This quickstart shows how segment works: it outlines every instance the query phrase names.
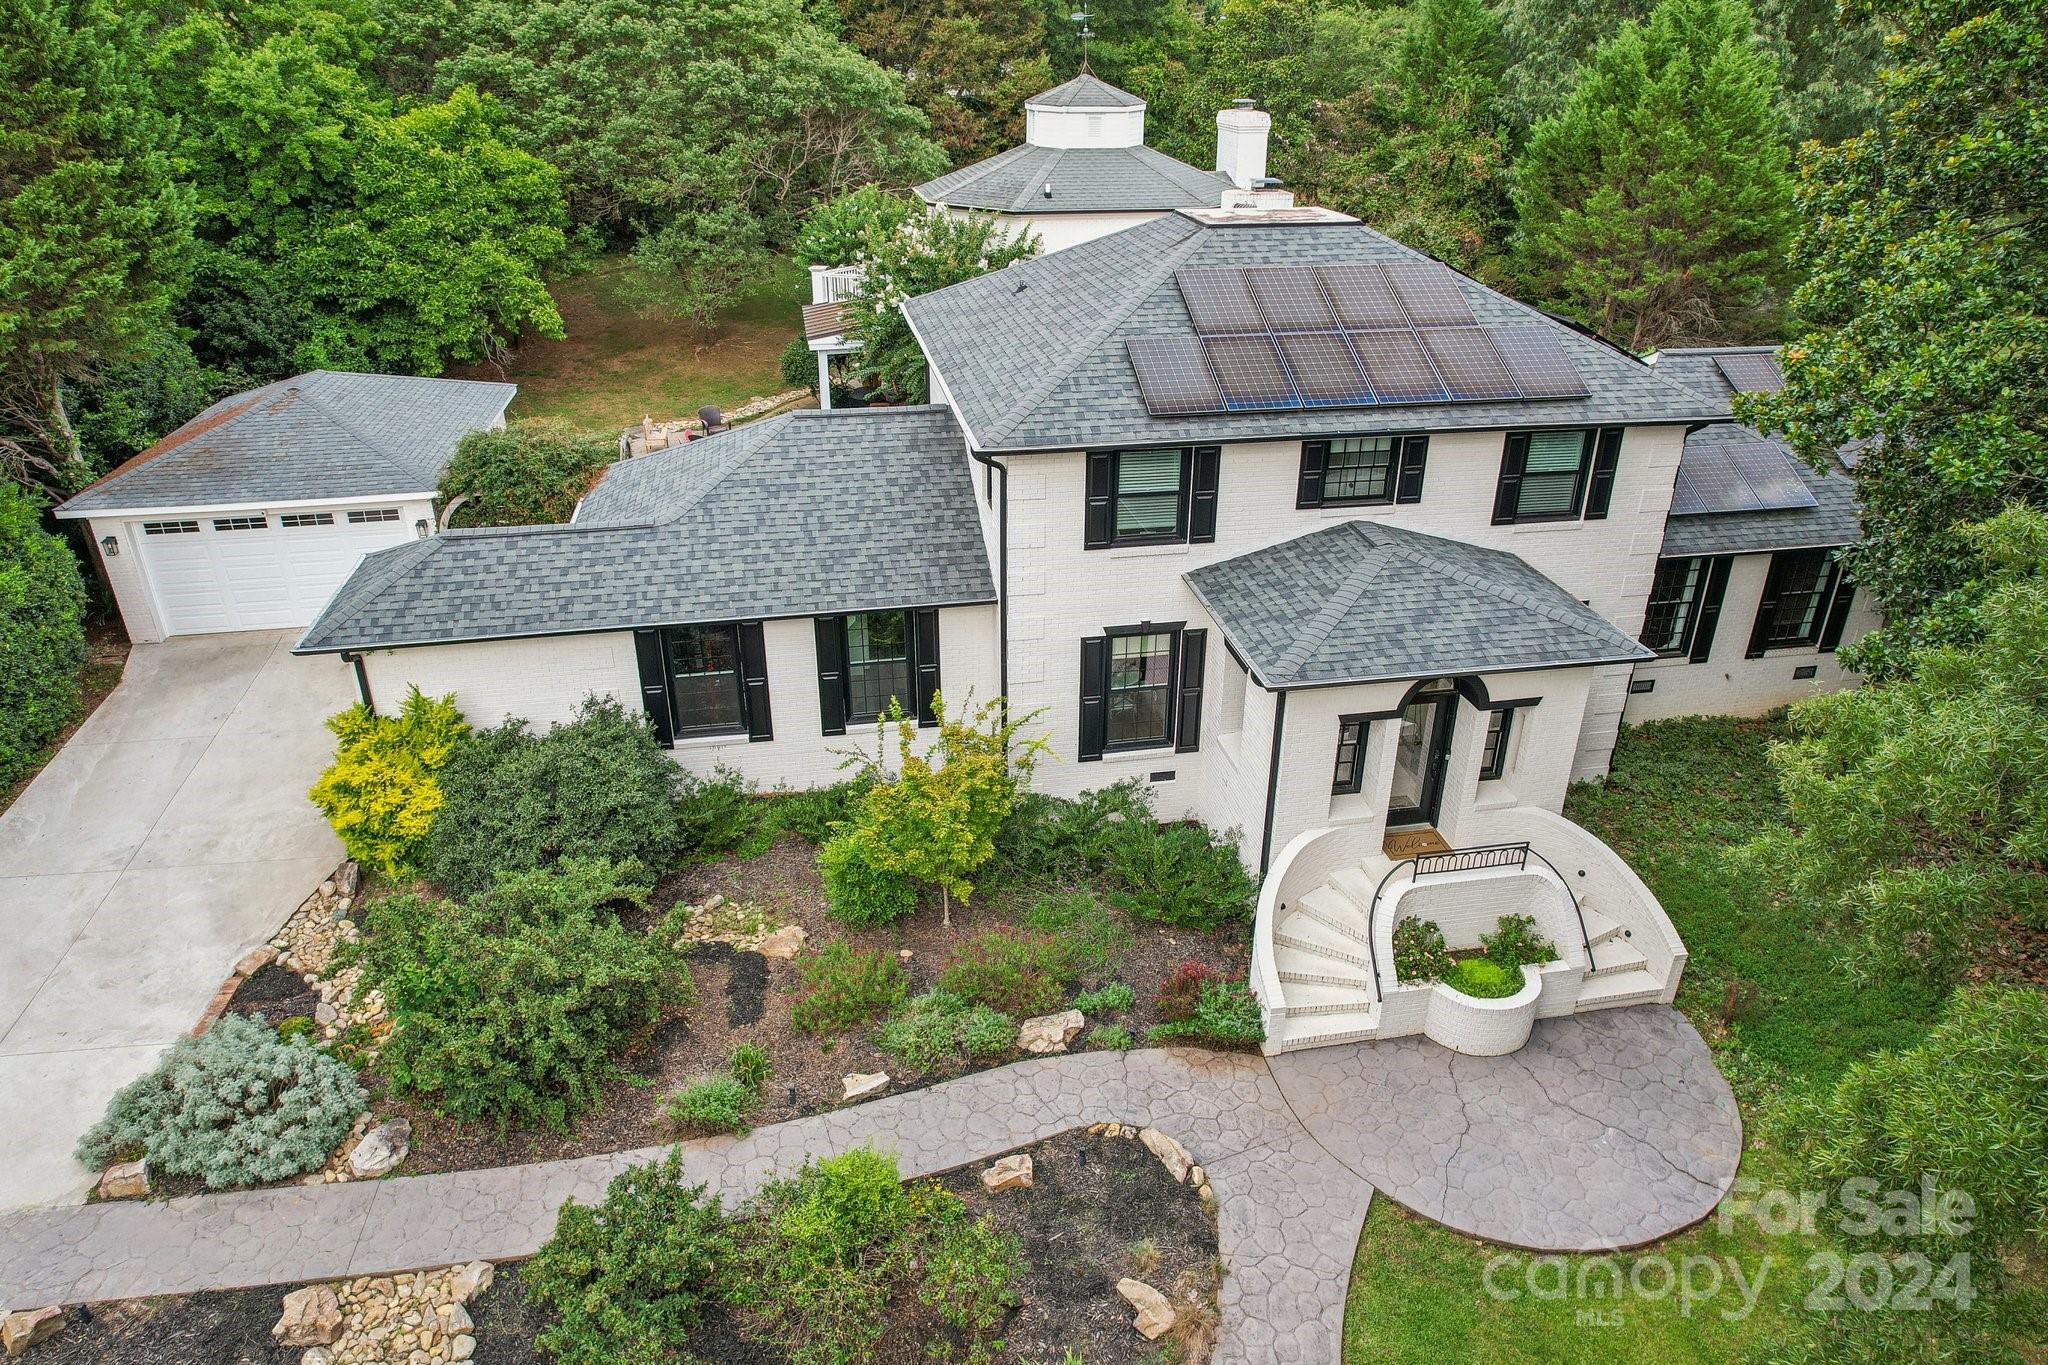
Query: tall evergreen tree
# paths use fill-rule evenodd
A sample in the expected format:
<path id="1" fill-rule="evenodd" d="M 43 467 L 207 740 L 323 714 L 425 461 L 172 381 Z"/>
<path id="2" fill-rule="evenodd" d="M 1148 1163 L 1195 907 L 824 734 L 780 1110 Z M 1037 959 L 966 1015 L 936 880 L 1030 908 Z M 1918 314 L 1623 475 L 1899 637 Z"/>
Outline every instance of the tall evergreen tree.
<path id="1" fill-rule="evenodd" d="M 138 57 L 142 39 L 134 20 L 104 0 L 0 0 L 0 86 L 9 92 L 0 116 L 0 475 L 65 491 L 92 477 L 67 409 L 66 387 L 141 354 L 166 323 L 190 247 L 190 195 L 175 183 L 164 147 L 166 125 L 153 108 Z"/>
<path id="2" fill-rule="evenodd" d="M 1526 289 L 1635 350 L 1687 339 L 1737 340 L 1768 324 L 1794 226 L 1789 155 L 1773 108 L 1774 62 L 1756 43 L 1750 12 L 1742 0 L 1663 0 L 1645 23 L 1628 23 L 1595 53 L 1563 109 L 1535 127 L 1514 171 L 1520 269 Z"/>
<path id="3" fill-rule="evenodd" d="M 1856 476 L 1866 539 L 1844 555 L 1850 572 L 1883 608 L 1888 623 L 1851 653 L 1869 671 L 1894 672 L 1915 643 L 1972 637 L 1982 577 L 1959 526 L 1989 516 L 2008 501 L 2048 506 L 2048 250 L 2042 231 L 2048 220 L 2048 44 L 2048 4 L 2041 0 L 1904 0 L 1881 10 L 1894 63 L 1881 77 L 1882 116 L 1874 128 L 1838 146 L 1813 150 L 1803 162 L 1797 196 L 1803 225 L 1795 253 L 1805 278 L 1793 305 L 1817 326 L 1785 347 L 1786 390 L 1754 405 L 1751 416 L 1816 460 L 1851 441 L 1863 445 Z"/>

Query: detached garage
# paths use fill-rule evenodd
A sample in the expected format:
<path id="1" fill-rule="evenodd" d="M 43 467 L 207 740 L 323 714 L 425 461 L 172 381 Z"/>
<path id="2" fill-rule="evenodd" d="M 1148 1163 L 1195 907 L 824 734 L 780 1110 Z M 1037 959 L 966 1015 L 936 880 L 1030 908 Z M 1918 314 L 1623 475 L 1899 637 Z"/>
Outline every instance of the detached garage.
<path id="1" fill-rule="evenodd" d="M 84 521 L 132 641 L 148 642 L 174 635 L 303 627 L 312 621 L 366 553 L 434 533 L 436 486 L 459 440 L 471 431 L 502 426 L 515 386 L 482 382 L 315 371 L 222 400 L 56 509 L 59 517 Z"/>

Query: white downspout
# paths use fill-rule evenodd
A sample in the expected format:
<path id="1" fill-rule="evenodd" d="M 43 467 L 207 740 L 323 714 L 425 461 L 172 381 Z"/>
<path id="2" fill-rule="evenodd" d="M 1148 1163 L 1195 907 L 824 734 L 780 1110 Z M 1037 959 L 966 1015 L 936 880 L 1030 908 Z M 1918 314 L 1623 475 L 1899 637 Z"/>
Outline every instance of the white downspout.
<path id="1" fill-rule="evenodd" d="M 829 355 L 821 350 L 817 353 L 818 373 L 818 383 L 817 388 L 821 409 L 828 410 L 832 407 L 829 367 Z"/>

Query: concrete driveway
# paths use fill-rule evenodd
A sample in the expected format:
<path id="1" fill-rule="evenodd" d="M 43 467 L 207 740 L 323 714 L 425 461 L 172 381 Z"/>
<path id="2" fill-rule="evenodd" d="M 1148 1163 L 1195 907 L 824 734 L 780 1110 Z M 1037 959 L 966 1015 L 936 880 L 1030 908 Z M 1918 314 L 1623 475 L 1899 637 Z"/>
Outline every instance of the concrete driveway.
<path id="1" fill-rule="evenodd" d="M 338 840 L 304 794 L 332 754 L 332 739 L 320 721 L 355 700 L 348 670 L 330 657 L 294 659 L 286 632 L 192 637 L 133 649 L 121 684 L 0 819 L 0 1210 L 83 1199 L 94 1176 L 72 1160 L 72 1148 L 119 1087 L 148 1069 L 171 1042 L 190 1029 L 240 954 L 265 940 L 343 856 Z"/>

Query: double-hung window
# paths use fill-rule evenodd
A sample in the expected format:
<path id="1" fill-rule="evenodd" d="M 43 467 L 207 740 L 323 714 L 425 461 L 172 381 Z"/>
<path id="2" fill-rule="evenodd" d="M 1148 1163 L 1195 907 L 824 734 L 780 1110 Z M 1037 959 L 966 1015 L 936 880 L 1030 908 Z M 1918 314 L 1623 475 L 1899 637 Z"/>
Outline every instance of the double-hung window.
<path id="1" fill-rule="evenodd" d="M 1684 557 L 1659 560 L 1647 605 L 1641 643 L 1663 657 L 1682 655 L 1690 652 L 1710 562 L 1706 557 Z"/>
<path id="2" fill-rule="evenodd" d="M 1851 590 L 1841 581 L 1840 567 L 1828 549 L 1811 549 L 1773 554 L 1747 656 L 1756 658 L 1767 650 L 1819 645 L 1826 649 L 1839 640 Z"/>
<path id="3" fill-rule="evenodd" d="M 1481 781 L 1501 779 L 1506 770 L 1515 711 L 1511 706 L 1489 711 L 1478 776 Z"/>
<path id="4" fill-rule="evenodd" d="M 698 735 L 740 731 L 745 728 L 744 692 L 736 627 L 730 624 L 676 626 L 663 632 L 670 683 L 670 705 L 676 735 Z"/>
<path id="5" fill-rule="evenodd" d="M 1506 439 L 1493 519 L 1495 524 L 1537 523 L 1602 518 L 1608 516 L 1622 433 L 1620 428 L 1510 432 Z"/>
<path id="6" fill-rule="evenodd" d="M 1159 746 L 1169 741 L 1173 711 L 1173 691 L 1176 636 L 1172 633 L 1150 633 L 1113 636 L 1109 641 L 1107 748 L 1113 750 Z"/>
<path id="7" fill-rule="evenodd" d="M 1185 629 L 1177 622 L 1110 628 L 1101 636 L 1081 640 L 1080 758 L 1085 761 L 1103 758 L 1103 754 L 1168 747 L 1187 752 L 1199 748 L 1207 631 Z"/>
<path id="8" fill-rule="evenodd" d="M 1220 446 L 1098 451 L 1088 453 L 1084 543 L 1087 548 L 1184 542 L 1202 543 L 1214 540 L 1216 499 L 1220 465 Z"/>
<path id="9" fill-rule="evenodd" d="M 1420 502 L 1424 477 L 1428 437 L 1421 434 L 1342 437 L 1303 442 L 1298 507 L 1333 507 Z"/>
<path id="10" fill-rule="evenodd" d="M 846 638 L 846 719 L 850 722 L 870 722 L 887 713 L 893 700 L 907 712 L 915 713 L 916 701 L 912 688 L 911 636 L 907 611 L 858 613 L 843 618 Z"/>

